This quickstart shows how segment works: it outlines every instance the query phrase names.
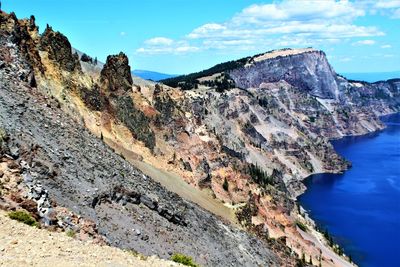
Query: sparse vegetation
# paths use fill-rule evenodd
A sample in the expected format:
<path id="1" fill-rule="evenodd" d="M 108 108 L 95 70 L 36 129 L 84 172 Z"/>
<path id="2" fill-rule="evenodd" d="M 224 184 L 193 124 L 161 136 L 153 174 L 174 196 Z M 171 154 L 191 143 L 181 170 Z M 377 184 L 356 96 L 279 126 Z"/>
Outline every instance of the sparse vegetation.
<path id="1" fill-rule="evenodd" d="M 73 230 L 69 229 L 71 230 L 68 230 L 66 231 L 66 235 L 69 237 L 74 238 L 76 234 Z"/>
<path id="2" fill-rule="evenodd" d="M 296 223 L 295 221 L 297 227 L 299 227 L 302 231 L 307 232 L 308 228 L 307 227 L 305 224 L 298 220 L 296 220 Z"/>
<path id="3" fill-rule="evenodd" d="M 150 122 L 149 120 L 142 111 L 137 109 L 134 105 L 132 99 L 126 96 L 117 98 L 117 116 L 120 121 L 129 129 L 135 138 L 144 143 L 146 147 L 150 148 L 152 151 L 155 146 L 155 136 L 153 132 L 150 127 Z"/>
<path id="4" fill-rule="evenodd" d="M 141 260 L 145 260 L 143 261 L 147 260 L 148 257 L 137 251 L 132 249 L 126 250 L 128 253 L 134 256 L 139 258 Z"/>
<path id="5" fill-rule="evenodd" d="M 251 177 L 255 182 L 262 186 L 265 186 L 269 184 L 273 185 L 273 178 L 270 176 L 263 170 L 257 165 L 251 164 L 249 164 L 246 171 Z"/>
<path id="6" fill-rule="evenodd" d="M 181 86 L 182 90 L 193 89 L 197 79 L 203 77 L 210 76 L 216 73 L 223 72 L 228 72 L 231 70 L 244 66 L 250 57 L 246 57 L 235 61 L 231 61 L 215 65 L 214 67 L 195 73 L 180 76 L 163 80 L 161 82 L 167 85 L 172 87 L 176 87 Z M 186 87 L 182 87 L 182 84 L 187 85 Z"/>
<path id="7" fill-rule="evenodd" d="M 92 64 L 93 64 L 93 58 L 91 57 L 85 53 L 83 53 L 81 57 L 81 61 L 86 62 Z"/>
<path id="8" fill-rule="evenodd" d="M 23 223 L 32 226 L 38 226 L 38 222 L 27 212 L 22 210 L 17 210 L 19 211 L 13 211 L 8 213 L 9 218 Z"/>
<path id="9" fill-rule="evenodd" d="M 182 254 L 176 253 L 171 256 L 171 260 L 175 262 L 180 263 L 186 266 L 197 267 L 199 267 L 199 265 L 195 263 L 191 257 Z"/>
<path id="10" fill-rule="evenodd" d="M 80 88 L 79 93 L 81 98 L 88 107 L 92 110 L 99 111 L 103 111 L 108 103 L 108 99 L 101 93 L 99 88 L 96 84 L 92 89 L 83 88 Z"/>
<path id="11" fill-rule="evenodd" d="M 332 248 L 334 252 L 340 256 L 342 256 L 345 254 L 344 251 L 343 247 L 336 243 L 335 242 L 332 236 L 327 229 L 322 230 L 320 227 L 316 226 L 316 230 L 322 233 L 325 238 L 328 242 L 328 245 Z"/>
<path id="12" fill-rule="evenodd" d="M 229 184 L 226 178 L 224 178 L 224 180 L 223 185 L 222 185 L 224 190 L 227 191 L 229 191 Z"/>

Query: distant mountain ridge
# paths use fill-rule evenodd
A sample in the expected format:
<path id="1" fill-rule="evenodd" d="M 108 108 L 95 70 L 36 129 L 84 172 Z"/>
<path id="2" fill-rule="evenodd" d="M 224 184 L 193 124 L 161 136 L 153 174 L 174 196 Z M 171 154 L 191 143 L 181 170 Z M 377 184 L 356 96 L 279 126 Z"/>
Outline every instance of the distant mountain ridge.
<path id="1" fill-rule="evenodd" d="M 155 81 L 159 81 L 165 79 L 173 78 L 178 76 L 180 75 L 174 74 L 169 74 L 152 71 L 144 70 L 134 70 L 133 69 L 132 74 L 139 77 L 143 79 Z"/>
<path id="2" fill-rule="evenodd" d="M 379 72 L 351 73 L 341 73 L 341 75 L 348 79 L 353 80 L 364 81 L 372 83 L 379 81 L 382 81 L 391 79 L 400 78 L 400 71 L 394 71 L 390 72 Z"/>

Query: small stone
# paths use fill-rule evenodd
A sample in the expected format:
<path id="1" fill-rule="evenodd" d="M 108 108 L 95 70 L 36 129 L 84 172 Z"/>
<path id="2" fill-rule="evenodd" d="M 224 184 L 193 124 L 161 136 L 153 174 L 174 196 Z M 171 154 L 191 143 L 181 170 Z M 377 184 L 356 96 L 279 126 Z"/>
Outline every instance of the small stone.
<path id="1" fill-rule="evenodd" d="M 15 146 L 14 146 L 10 148 L 10 155 L 15 159 L 17 159 L 19 156 L 19 148 Z"/>

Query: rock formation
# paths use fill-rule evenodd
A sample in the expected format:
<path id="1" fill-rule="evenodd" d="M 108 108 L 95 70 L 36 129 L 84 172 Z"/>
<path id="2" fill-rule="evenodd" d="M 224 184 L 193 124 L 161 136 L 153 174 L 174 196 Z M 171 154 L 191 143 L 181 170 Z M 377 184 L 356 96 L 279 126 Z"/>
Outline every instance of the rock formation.
<path id="1" fill-rule="evenodd" d="M 69 72 L 76 71 L 80 71 L 81 67 L 79 62 L 79 58 L 77 54 L 72 54 L 72 48 L 70 43 L 64 35 L 59 32 L 55 32 L 48 24 L 40 40 L 40 44 L 39 49 L 48 53 L 49 59 L 59 63 L 61 68 L 62 69 Z"/>
<path id="2" fill-rule="evenodd" d="M 234 80 L 237 86 L 241 88 L 259 88 L 262 83 L 274 83 L 283 80 L 287 82 L 294 87 L 309 93 L 314 96 L 322 98 L 338 98 L 338 86 L 335 80 L 336 75 L 327 60 L 324 52 L 309 49 L 305 49 L 292 54 L 273 57 L 263 60 L 264 55 L 252 58 L 248 64 L 241 68 L 236 69 L 229 72 L 230 77 Z"/>
<path id="3" fill-rule="evenodd" d="M 122 52 L 117 55 L 108 56 L 106 63 L 103 68 L 100 74 L 100 82 L 105 91 L 106 90 L 110 92 L 115 92 L 119 90 L 125 92 L 131 89 L 132 85 L 132 80 L 131 71 L 128 60 L 127 56 Z"/>

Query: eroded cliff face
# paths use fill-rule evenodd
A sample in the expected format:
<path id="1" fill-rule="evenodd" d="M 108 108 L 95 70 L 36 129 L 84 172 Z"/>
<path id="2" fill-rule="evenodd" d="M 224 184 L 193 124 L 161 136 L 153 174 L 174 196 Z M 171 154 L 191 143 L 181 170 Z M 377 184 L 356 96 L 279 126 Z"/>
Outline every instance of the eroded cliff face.
<path id="1" fill-rule="evenodd" d="M 274 83 L 283 80 L 295 87 L 314 96 L 322 98 L 339 99 L 339 89 L 335 79 L 336 75 L 328 62 L 324 52 L 311 49 L 299 49 L 295 53 L 287 55 L 285 53 L 270 58 L 266 57 L 267 54 L 252 58 L 248 62 L 244 67 L 229 72 L 230 77 L 234 80 L 237 86 L 241 88 L 258 88 L 265 83 Z M 276 53 L 275 50 L 270 53 Z M 292 50 L 286 50 L 290 52 Z"/>
<path id="2" fill-rule="evenodd" d="M 291 85 L 295 90 L 304 94 L 299 98 L 289 92 L 287 96 L 293 104 L 284 106 L 291 108 L 299 109 L 314 122 L 305 127 L 313 132 L 327 138 L 338 138 L 348 135 L 359 135 L 382 129 L 383 126 L 378 117 L 379 116 L 399 111 L 399 80 L 394 80 L 372 84 L 364 82 L 350 81 L 336 74 L 328 62 L 324 52 L 311 49 L 283 49 L 250 58 L 243 67 L 229 71 L 229 75 L 239 87 L 248 89 L 279 88 L 279 82 L 284 81 Z"/>
<path id="3" fill-rule="evenodd" d="M 74 67 L 72 71 L 66 71 L 72 61 L 60 62 L 56 58 L 71 58 L 72 53 L 64 38 L 52 38 L 48 32 L 43 37 L 34 33 L 28 35 L 33 46 L 29 47 L 43 65 L 43 73 L 14 38 L 14 27 L 24 27 L 26 20 L 15 21 L 9 14 L 0 13 L 1 21 L 11 21 L 11 28 L 1 28 L 0 45 L 0 139 L 1 185 L 0 207 L 4 209 L 24 209 L 40 221 L 43 227 L 72 229 L 79 232 L 82 239 L 99 236 L 101 240 L 111 245 L 126 249 L 131 249 L 148 255 L 155 254 L 168 259 L 172 253 L 182 253 L 192 256 L 201 265 L 220 266 L 238 264 L 245 266 L 263 265 L 278 266 L 284 264 L 295 265 L 296 260 L 288 251 L 277 257 L 282 244 L 274 243 L 275 248 L 222 220 L 209 212 L 171 192 L 138 170 L 85 128 L 82 117 L 89 126 L 90 118 L 103 119 L 106 123 L 122 125 L 120 133 L 126 131 L 127 135 L 124 139 L 130 143 L 134 136 L 126 122 L 114 116 L 117 106 L 113 97 L 101 93 L 99 73 L 96 80 Z M 100 98 L 108 99 L 104 103 L 105 111 L 94 110 L 84 106 L 83 90 L 92 93 L 89 98 L 96 101 Z M 52 55 L 40 45 L 41 38 L 49 38 L 48 42 L 63 47 L 50 53 L 64 52 L 69 55 Z M 129 105 L 134 106 L 132 91 L 118 96 L 131 101 Z M 33 72 L 37 80 L 37 88 L 32 87 L 28 78 Z M 148 118 L 138 109 L 133 117 Z M 98 89 L 100 93 L 91 92 Z"/>
<path id="4" fill-rule="evenodd" d="M 371 84 L 349 81 L 336 75 L 327 61 L 324 53 L 312 49 L 275 51 L 249 58 L 236 64 L 236 68 L 197 79 L 198 89 L 184 90 L 131 77 L 128 60 L 125 54 L 109 56 L 104 67 L 77 60 L 68 40 L 48 27 L 42 37 L 31 20 L 18 20 L 12 16 L 1 13 L 2 31 L 0 56 L 4 86 L 10 87 L 10 78 L 25 82 L 23 92 L 29 89 L 30 77 L 34 76 L 37 89 L 30 93 L 57 99 L 50 106 L 59 105 L 61 114 L 56 120 L 68 115 L 67 126 L 81 120 L 86 128 L 101 139 L 116 152 L 174 192 L 233 223 L 237 223 L 259 236 L 254 245 L 247 234 L 233 231 L 209 213 L 167 191 L 157 183 L 153 183 L 125 161 L 118 158 L 98 140 L 84 135 L 91 147 L 85 148 L 72 147 L 77 165 L 83 152 L 86 166 L 76 169 L 91 178 L 84 182 L 85 186 L 75 192 L 70 190 L 72 184 L 81 183 L 80 178 L 62 169 L 70 179 L 64 182 L 47 183 L 50 190 L 64 206 L 74 207 L 75 201 L 83 204 L 77 211 L 96 219 L 114 245 L 133 248 L 146 252 L 154 244 L 156 254 L 167 258 L 167 240 L 177 240 L 173 249 L 182 249 L 205 265 L 227 265 L 219 255 L 225 255 L 223 250 L 235 250 L 229 244 L 239 241 L 244 247 L 238 252 L 228 252 L 230 260 L 250 264 L 295 265 L 294 252 L 300 257 L 303 253 L 326 266 L 346 266 L 345 259 L 330 253 L 324 244 L 323 237 L 312 229 L 312 223 L 301 215 L 294 198 L 304 190 L 301 180 L 313 173 L 344 171 L 349 164 L 335 153 L 328 140 L 346 135 L 362 134 L 383 128 L 378 116 L 399 110 L 399 80 Z M 153 243 L 144 238 L 137 243 L 123 238 L 128 230 L 125 226 L 143 227 Z M 73 135 L 68 141 L 82 143 L 79 138 L 81 129 L 71 133 L 55 128 L 61 136 Z M 309 224 L 310 230 L 305 234 L 297 226 L 298 221 Z M 14 41 L 16 33 L 25 29 L 27 34 L 22 41 Z M 122 215 L 117 211 L 123 203 L 131 205 Z M 143 214 L 135 221 L 129 219 L 133 211 Z M 56 158 L 55 144 L 51 143 L 49 155 Z M 86 188 L 94 193 L 83 200 L 79 195 L 85 195 Z M 40 110 L 41 116 L 55 110 Z M 92 162 L 87 155 L 99 155 Z M 29 121 L 23 127 L 35 127 Z M 188 240 L 197 240 L 194 245 L 189 245 Z M 11 93 L 4 91 L 4 100 Z M 230 213 L 237 213 L 236 219 L 231 217 Z M 70 168 L 77 168 L 71 160 Z M 206 245 L 222 243 L 216 247 Z M 45 130 L 46 120 L 41 125 Z M 125 224 L 120 224 L 121 215 Z M 121 172 L 112 173 L 113 168 Z"/>

